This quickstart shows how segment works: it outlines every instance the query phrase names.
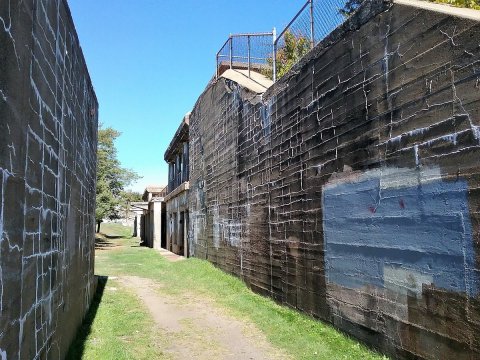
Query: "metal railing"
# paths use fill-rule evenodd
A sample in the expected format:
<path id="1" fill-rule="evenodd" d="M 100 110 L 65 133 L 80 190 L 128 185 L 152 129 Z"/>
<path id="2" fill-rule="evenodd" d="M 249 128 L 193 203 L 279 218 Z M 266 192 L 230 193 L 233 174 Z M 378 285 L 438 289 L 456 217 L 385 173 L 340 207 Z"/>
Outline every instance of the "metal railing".
<path id="1" fill-rule="evenodd" d="M 246 70 L 249 78 L 251 76 L 251 71 L 264 72 L 271 71 L 272 65 L 271 61 L 272 57 L 275 35 L 275 31 L 271 32 L 238 34 L 231 34 L 216 55 L 216 79 L 227 69 L 233 69 Z"/>
<path id="2" fill-rule="evenodd" d="M 284 74 L 308 52 L 331 32 L 346 20 L 345 11 L 348 0 L 307 0 L 299 11 L 277 37 L 275 27 L 272 32 L 238 34 L 230 35 L 216 55 L 216 79 L 227 69 L 245 70 L 250 78 L 252 70 L 263 74 L 275 81 Z"/>

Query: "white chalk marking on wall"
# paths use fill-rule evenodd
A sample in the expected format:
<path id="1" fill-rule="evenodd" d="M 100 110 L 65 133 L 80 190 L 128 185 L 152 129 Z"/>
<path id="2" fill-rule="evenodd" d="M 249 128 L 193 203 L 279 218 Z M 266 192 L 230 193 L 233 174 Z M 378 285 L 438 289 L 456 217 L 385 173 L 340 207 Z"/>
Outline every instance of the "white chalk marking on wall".
<path id="1" fill-rule="evenodd" d="M 11 0 L 8 0 L 8 21 L 7 21 L 2 17 L 0 17 L 0 21 L 3 25 L 4 30 L 7 34 L 8 35 L 12 42 L 13 47 L 17 63 L 18 68 L 20 71 L 20 64 L 19 57 L 17 53 L 15 40 L 13 37 L 11 30 L 12 30 L 11 11 Z"/>
<path id="2" fill-rule="evenodd" d="M 453 87 L 454 99 L 458 102 L 460 107 L 463 111 L 463 115 L 466 115 L 469 121 L 470 127 L 473 134 L 475 138 L 478 142 L 480 145 L 480 126 L 475 125 L 472 119 L 470 114 L 465 108 L 461 99 L 458 97 L 455 84 L 454 72 L 451 69 L 452 77 L 452 83 Z"/>
<path id="3" fill-rule="evenodd" d="M 213 235 L 213 244 L 216 249 L 218 249 L 220 245 L 220 223 L 219 210 L 217 205 L 216 204 L 213 208 Z"/>
<path id="4" fill-rule="evenodd" d="M 4 241 L 5 237 L 4 230 L 4 213 L 5 205 L 4 207 L 5 197 L 5 192 L 8 179 L 11 175 L 11 173 L 4 169 L 0 168 L 0 171 L 2 175 L 2 188 L 1 197 L 0 220 L 0 245 Z M 3 312 L 3 295 L 4 291 L 3 276 L 3 269 L 0 262 L 0 312 Z M 0 259 L 1 257 L 1 250 L 0 251 Z M 1 249 L 1 245 L 0 248 Z"/>
<path id="5" fill-rule="evenodd" d="M 16 152 L 13 140 L 12 140 L 11 144 L 7 146 L 9 149 L 10 170 L 11 173 L 13 173 L 13 158 L 14 157 L 16 157 Z M 7 123 L 7 127 L 10 138 L 12 138 L 11 134 L 11 130 L 9 125 Z M 11 156 L 13 155 L 13 157 Z"/>
<path id="6" fill-rule="evenodd" d="M 92 190 L 93 178 L 89 177 L 94 167 L 95 160 L 93 156 L 95 144 L 89 142 L 87 117 L 90 112 L 90 102 L 88 84 L 84 75 L 77 76 L 77 63 L 70 63 L 68 70 L 59 47 L 64 47 L 67 40 L 60 35 L 59 20 L 54 30 L 47 15 L 50 6 L 55 6 L 58 20 L 60 16 L 60 2 L 56 0 L 55 4 L 44 2 L 37 3 L 36 22 L 40 30 L 39 37 L 44 37 L 41 33 L 52 34 L 55 44 L 55 51 L 47 38 L 38 41 L 36 33 L 31 34 L 34 44 L 29 71 L 31 88 L 33 92 L 29 103 L 34 115 L 34 121 L 40 124 L 40 131 L 33 130 L 34 126 L 27 125 L 27 136 L 25 160 L 25 175 L 30 167 L 38 167 L 40 183 L 34 185 L 29 178 L 25 178 L 25 188 L 30 195 L 39 193 L 38 201 L 24 206 L 24 215 L 30 210 L 39 210 L 40 220 L 37 228 L 27 232 L 25 222 L 23 229 L 24 241 L 34 241 L 33 253 L 22 255 L 22 275 L 24 262 L 33 259 L 37 262 L 36 281 L 36 299 L 31 303 L 25 304 L 27 309 L 13 323 L 19 323 L 19 343 L 23 338 L 24 330 L 29 331 L 26 327 L 27 320 L 42 307 L 45 311 L 47 316 L 35 320 L 35 328 L 46 328 L 45 333 L 35 332 L 36 354 L 50 351 L 47 341 L 56 330 L 56 322 L 53 307 L 60 308 L 65 302 L 63 298 L 64 288 L 68 286 L 68 271 L 73 254 L 67 249 L 65 229 L 67 225 L 66 214 L 70 212 L 70 191 L 74 186 L 80 189 L 80 202 L 75 210 L 79 216 L 78 221 L 80 225 L 79 236 L 83 238 L 89 235 L 89 226 L 93 221 L 93 216 L 88 213 L 91 205 L 88 197 Z M 79 254 L 89 263 L 91 250 L 87 243 L 78 240 Z M 52 245 L 47 249 L 41 249 L 40 242 L 44 229 L 51 237 Z M 57 269 L 58 276 L 54 287 L 50 286 L 46 291 L 42 291 L 42 282 L 52 281 L 52 269 Z M 89 297 L 89 287 L 93 280 L 93 272 L 89 270 L 86 276 L 85 303 Z M 9 146 L 11 171 L 16 155 L 16 150 L 13 143 Z M 50 71 L 55 74 L 55 83 L 49 83 L 43 71 Z M 54 188 L 43 187 L 48 178 L 55 184 Z M 50 62 L 49 48 L 56 54 L 55 61 Z M 65 124 L 68 120 L 73 124 L 67 135 Z M 73 145 L 73 151 L 71 158 L 67 157 L 67 149 Z M 38 81 L 47 85 L 41 93 L 39 90 Z M 17 250 L 21 247 L 9 243 L 10 250 Z M 39 152 L 40 159 L 34 161 L 33 152 Z M 75 43 L 75 37 L 70 33 L 64 34 Z M 63 91 L 57 92 L 52 89 L 60 85 Z M 72 179 L 67 181 L 66 173 L 74 175 Z M 65 92 L 66 85 L 70 90 L 67 100 Z M 6 100 L 6 95 L 2 90 L 0 98 Z M 18 357 L 22 358 L 21 347 L 18 352 Z M 46 122 L 47 118 L 54 124 L 50 125 Z M 4 235 L 0 241 L 9 240 Z M 3 213 L 0 219 L 3 226 Z M 11 26 L 3 21 L 4 26 Z M 70 98 L 76 100 L 68 103 Z M 4 182 L 5 174 L 1 174 Z"/>
<path id="7" fill-rule="evenodd" d="M 419 145 L 415 145 L 414 147 L 415 157 L 415 163 L 417 167 L 420 165 L 419 153 L 418 146 Z"/>

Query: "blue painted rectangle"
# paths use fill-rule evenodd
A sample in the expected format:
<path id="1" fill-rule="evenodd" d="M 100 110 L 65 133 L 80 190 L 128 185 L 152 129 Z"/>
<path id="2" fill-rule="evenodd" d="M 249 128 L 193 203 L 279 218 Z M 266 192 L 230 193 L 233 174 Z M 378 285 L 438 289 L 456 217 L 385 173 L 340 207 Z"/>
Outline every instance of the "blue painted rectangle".
<path id="1" fill-rule="evenodd" d="M 379 287 L 384 287 L 384 268 L 408 270 L 415 274 L 422 274 L 419 278 L 431 277 L 435 286 L 457 292 L 464 292 L 471 296 L 478 294 L 478 276 L 475 270 L 472 230 L 467 199 L 468 185 L 465 181 L 448 182 L 437 180 L 424 184 L 400 188 L 381 188 L 379 177 L 353 183 L 346 183 L 324 188 L 323 195 L 323 214 L 326 273 L 327 281 L 351 288 L 373 285 Z"/>

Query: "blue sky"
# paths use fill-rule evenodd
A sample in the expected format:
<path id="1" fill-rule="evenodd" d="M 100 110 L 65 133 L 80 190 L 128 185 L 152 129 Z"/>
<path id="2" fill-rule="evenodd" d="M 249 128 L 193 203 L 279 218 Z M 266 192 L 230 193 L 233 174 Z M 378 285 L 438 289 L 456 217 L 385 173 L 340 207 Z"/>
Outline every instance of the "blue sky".
<path id="1" fill-rule="evenodd" d="M 226 0 L 189 0 L 177 1 L 155 0 L 68 0 L 100 106 L 99 120 L 106 126 L 111 126 L 123 133 L 117 142 L 118 156 L 123 166 L 134 170 L 144 177 L 132 186 L 133 190 L 142 192 L 147 184 L 167 184 L 167 168 L 163 155 L 184 114 L 191 110 L 197 99 L 215 72 L 215 55 L 230 33 L 271 31 L 274 26 L 279 33 L 303 4 L 305 0 L 244 0 L 240 1 Z"/>

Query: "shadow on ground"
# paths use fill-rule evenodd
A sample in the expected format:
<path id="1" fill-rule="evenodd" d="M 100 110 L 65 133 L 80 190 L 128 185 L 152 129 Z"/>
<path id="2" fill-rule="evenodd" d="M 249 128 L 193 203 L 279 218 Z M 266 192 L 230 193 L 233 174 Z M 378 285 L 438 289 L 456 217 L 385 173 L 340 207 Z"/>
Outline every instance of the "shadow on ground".
<path id="1" fill-rule="evenodd" d="M 119 245 L 109 240 L 117 239 L 122 237 L 99 236 L 97 235 L 95 238 L 95 250 L 105 250 L 111 248 L 118 247 Z"/>
<path id="2" fill-rule="evenodd" d="M 105 236 L 104 234 L 105 238 L 110 239 L 117 239 L 126 238 L 126 236 L 114 235 L 109 235 L 105 234 Z"/>
<path id="3" fill-rule="evenodd" d="M 148 245 L 145 241 L 140 241 L 137 245 L 133 245 L 130 247 L 148 247 Z"/>
<path id="4" fill-rule="evenodd" d="M 108 276 L 97 276 L 97 282 L 98 280 L 96 291 L 88 312 L 87 313 L 80 328 L 78 330 L 75 339 L 71 345 L 67 354 L 66 359 L 69 360 L 73 360 L 82 359 L 83 354 L 86 341 L 89 334 L 90 334 L 92 325 L 103 296 L 104 290 L 106 286 L 108 280 Z"/>

